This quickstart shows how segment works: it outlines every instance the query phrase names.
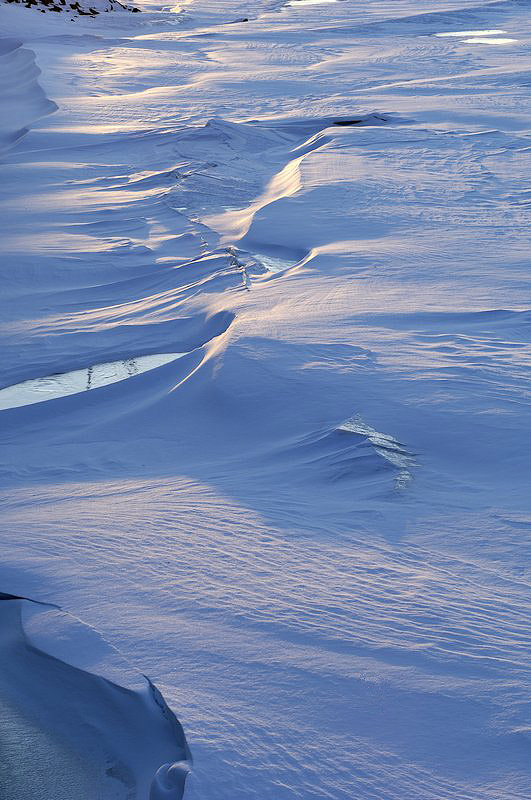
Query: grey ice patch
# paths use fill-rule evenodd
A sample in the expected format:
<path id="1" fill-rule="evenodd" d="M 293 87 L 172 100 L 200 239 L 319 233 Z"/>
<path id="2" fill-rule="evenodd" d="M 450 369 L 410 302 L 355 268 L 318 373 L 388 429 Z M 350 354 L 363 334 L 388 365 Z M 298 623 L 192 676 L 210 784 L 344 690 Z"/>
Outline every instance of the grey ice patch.
<path id="1" fill-rule="evenodd" d="M 405 488 L 413 478 L 410 469 L 417 464 L 412 455 L 408 453 L 404 446 L 389 434 L 382 433 L 366 424 L 360 416 L 356 415 L 338 426 L 338 430 L 354 433 L 365 437 L 373 446 L 376 453 L 398 469 L 398 474 L 395 480 L 395 489 Z"/>
<path id="2" fill-rule="evenodd" d="M 289 262 L 282 258 L 263 254 L 261 254 L 255 258 L 259 266 L 263 267 L 266 272 L 274 273 L 278 273 L 290 268 L 290 267 L 294 265 L 293 262 Z"/>
<path id="3" fill-rule="evenodd" d="M 271 245 L 262 245 L 261 243 L 245 254 L 249 262 L 254 267 L 252 274 L 278 273 L 283 272 L 296 266 L 307 256 L 307 252 L 286 247 Z"/>
<path id="4" fill-rule="evenodd" d="M 125 380 L 136 375 L 156 368 L 181 358 L 187 353 L 164 353 L 99 364 L 82 369 L 29 380 L 10 386 L 0 390 L 0 410 L 20 407 L 67 396 L 98 388 Z"/>
<path id="5" fill-rule="evenodd" d="M 463 43 L 480 44 L 490 44 L 497 45 L 510 44 L 518 41 L 513 38 L 503 38 L 499 35 L 507 33 L 505 30 L 497 29 L 487 29 L 483 30 L 468 30 L 439 33 L 433 34 L 437 37 L 450 37 L 459 38 Z"/>
<path id="6" fill-rule="evenodd" d="M 445 37 L 454 37 L 483 36 L 489 36 L 503 34 L 508 33 L 504 30 L 498 29 L 484 29 L 480 30 L 466 30 L 451 32 L 436 33 L 435 36 L 440 38 Z"/>

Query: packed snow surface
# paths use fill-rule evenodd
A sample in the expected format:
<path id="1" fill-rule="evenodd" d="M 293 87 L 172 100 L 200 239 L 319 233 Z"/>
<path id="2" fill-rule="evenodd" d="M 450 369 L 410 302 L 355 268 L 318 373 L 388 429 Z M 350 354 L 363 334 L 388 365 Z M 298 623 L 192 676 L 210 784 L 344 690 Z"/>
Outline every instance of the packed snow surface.
<path id="1" fill-rule="evenodd" d="M 181 720 L 194 760 L 184 797 L 196 800 L 525 800 L 531 780 L 530 403 L 529 213 L 531 206 L 531 7 L 528 0 L 373 0 L 369 3 L 262 0 L 189 0 L 172 8 L 146 0 L 138 13 L 61 14 L 0 2 L 0 184 L 2 528 L 1 603 L 0 703 L 5 718 L 2 799 L 48 798 L 180 798 L 191 759 L 178 726 L 169 735 L 161 708 Z M 161 690 L 125 687 L 121 665 L 101 675 L 97 642 L 109 642 Z M 66 637 L 44 603 L 83 627 L 65 653 Z"/>

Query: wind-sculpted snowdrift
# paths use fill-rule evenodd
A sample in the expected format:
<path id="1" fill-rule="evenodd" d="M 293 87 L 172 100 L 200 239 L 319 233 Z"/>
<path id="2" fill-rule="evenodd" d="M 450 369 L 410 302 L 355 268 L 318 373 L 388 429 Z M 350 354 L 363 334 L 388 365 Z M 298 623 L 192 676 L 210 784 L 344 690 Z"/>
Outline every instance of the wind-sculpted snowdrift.
<path id="1" fill-rule="evenodd" d="M 26 133 L 29 125 L 41 117 L 53 112 L 57 107 L 55 103 L 47 98 L 37 80 L 41 70 L 36 65 L 34 52 L 22 46 L 22 42 L 12 38 L 3 38 L 0 34 L 0 158 L 4 152 Z"/>
<path id="2" fill-rule="evenodd" d="M 191 759 L 182 727 L 156 687 L 127 664 L 123 658 L 92 629 L 56 607 L 0 593 L 0 707 L 2 711 L 0 789 L 2 800 L 36 799 L 79 800 L 181 800 Z"/>
<path id="3" fill-rule="evenodd" d="M 176 137 L 175 150 L 180 157 L 193 160 L 194 166 L 181 174 L 176 173 L 176 185 L 172 193 L 172 197 L 223 237 L 225 244 L 238 242 L 248 231 L 256 214 L 271 203 L 297 194 L 302 188 L 300 174 L 301 164 L 308 155 L 323 148 L 333 140 L 334 128 L 375 127 L 389 122 L 386 117 L 374 113 L 355 116 L 343 115 L 282 120 L 261 120 L 237 123 L 212 118 L 206 125 L 186 131 Z M 278 229 L 260 244 L 272 255 L 281 245 Z"/>

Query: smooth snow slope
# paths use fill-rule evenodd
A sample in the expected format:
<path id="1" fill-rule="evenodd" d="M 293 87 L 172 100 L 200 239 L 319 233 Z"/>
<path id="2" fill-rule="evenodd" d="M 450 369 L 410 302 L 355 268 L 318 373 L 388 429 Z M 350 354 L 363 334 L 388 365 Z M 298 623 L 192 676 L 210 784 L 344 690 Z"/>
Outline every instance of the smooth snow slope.
<path id="1" fill-rule="evenodd" d="M 0 411 L 3 489 L 1 590 L 59 605 L 99 631 L 155 682 L 183 725 L 195 760 L 185 793 L 190 800 L 524 800 L 530 781 L 529 387 L 530 347 L 529 265 L 531 16 L 529 1 L 403 0 L 322 4 L 193 0 L 171 10 L 145 3 L 142 12 L 76 20 L 0 5 L 1 35 L 33 53 L 42 72 L 24 107 L 24 125 L 33 127 L 5 157 L 1 169 L 0 225 L 2 236 L 1 385 L 17 398 L 25 381 L 62 384 L 65 374 L 147 357 L 183 356 L 95 390 Z M 59 109 L 38 122 L 33 99 L 44 96 Z"/>

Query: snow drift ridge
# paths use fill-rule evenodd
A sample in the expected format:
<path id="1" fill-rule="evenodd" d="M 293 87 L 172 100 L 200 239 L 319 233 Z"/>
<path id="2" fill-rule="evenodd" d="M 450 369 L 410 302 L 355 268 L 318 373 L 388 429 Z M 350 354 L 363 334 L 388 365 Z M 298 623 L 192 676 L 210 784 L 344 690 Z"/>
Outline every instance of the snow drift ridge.
<path id="1" fill-rule="evenodd" d="M 56 104 L 47 97 L 37 81 L 40 71 L 36 64 L 34 51 L 22 47 L 21 41 L 10 38 L 0 38 L 0 105 L 3 111 L 0 121 L 0 155 L 28 132 L 28 126 L 37 119 L 53 112 L 57 109 Z"/>
<path id="2" fill-rule="evenodd" d="M 48 781 L 49 795 L 58 800 L 66 800 L 73 787 L 80 800 L 91 797 L 163 800 L 181 800 L 191 758 L 182 727 L 157 688 L 148 679 L 130 668 L 122 656 L 93 629 L 55 606 L 0 593 L 0 644 L 3 667 L 0 683 L 0 705 L 11 710 L 3 732 L 3 763 L 0 769 L 0 796 L 8 800 L 23 796 L 45 796 Z M 18 762 L 21 736 L 31 759 L 22 771 Z M 13 759 L 10 767 L 11 739 Z"/>

